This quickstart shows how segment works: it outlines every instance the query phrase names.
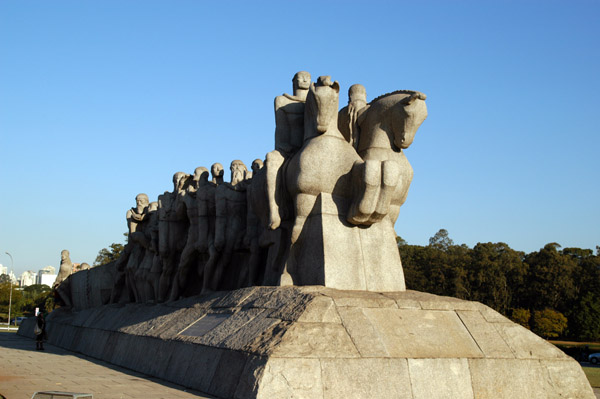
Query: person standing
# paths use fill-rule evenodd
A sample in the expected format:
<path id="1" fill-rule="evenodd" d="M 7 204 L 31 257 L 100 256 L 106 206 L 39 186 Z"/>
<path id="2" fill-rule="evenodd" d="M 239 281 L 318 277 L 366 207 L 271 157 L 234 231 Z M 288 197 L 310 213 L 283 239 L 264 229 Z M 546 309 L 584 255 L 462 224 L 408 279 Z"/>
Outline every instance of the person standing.
<path id="1" fill-rule="evenodd" d="M 44 350 L 43 343 L 44 340 L 46 336 L 46 323 L 44 319 L 42 312 L 38 312 L 36 319 L 36 327 L 34 333 L 35 331 L 36 337 L 36 350 Z"/>

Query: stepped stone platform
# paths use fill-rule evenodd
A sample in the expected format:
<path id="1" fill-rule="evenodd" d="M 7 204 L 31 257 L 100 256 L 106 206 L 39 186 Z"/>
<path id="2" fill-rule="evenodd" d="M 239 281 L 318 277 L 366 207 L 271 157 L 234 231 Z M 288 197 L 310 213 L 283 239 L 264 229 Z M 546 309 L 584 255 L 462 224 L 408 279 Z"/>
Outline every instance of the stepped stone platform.
<path id="1" fill-rule="evenodd" d="M 312 286 L 308 287 L 255 287 L 188 298 L 163 304 L 108 305 L 77 311 L 57 309 L 47 319 L 48 340 L 55 345 L 192 388 L 222 398 L 366 398 L 596 398 L 579 364 L 552 345 L 482 304 L 412 291 L 382 293 L 340 290 Z M 19 334 L 33 337 L 33 319 L 29 319 L 20 327 Z"/>

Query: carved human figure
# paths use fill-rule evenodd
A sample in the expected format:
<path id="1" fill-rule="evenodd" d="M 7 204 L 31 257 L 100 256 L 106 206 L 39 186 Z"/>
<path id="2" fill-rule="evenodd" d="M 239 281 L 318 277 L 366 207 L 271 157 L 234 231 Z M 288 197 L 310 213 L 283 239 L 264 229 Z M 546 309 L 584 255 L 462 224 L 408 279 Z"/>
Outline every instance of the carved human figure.
<path id="1" fill-rule="evenodd" d="M 129 235 L 130 234 L 136 231 L 138 223 L 143 222 L 149 202 L 148 196 L 144 193 L 141 193 L 136 196 L 136 207 L 128 210 L 126 216 L 129 231 Z"/>
<path id="2" fill-rule="evenodd" d="M 113 288 L 110 299 L 110 303 L 135 301 L 135 292 L 136 292 L 134 275 L 137 267 L 137 263 L 141 255 L 139 250 L 135 250 L 138 244 L 135 240 L 131 240 L 125 246 L 123 252 L 115 263 L 115 276 Z M 145 220 L 148 208 L 149 200 L 147 194 L 141 193 L 136 196 L 136 207 L 126 211 L 126 220 L 130 238 L 138 229 L 138 228 Z"/>
<path id="3" fill-rule="evenodd" d="M 159 224 L 159 252 L 162 262 L 162 272 L 160 280 L 158 301 L 162 302 L 168 299 L 181 252 L 186 242 L 186 236 L 188 228 L 188 222 L 183 208 L 178 206 L 178 203 L 185 194 L 186 185 L 190 176 L 183 172 L 176 172 L 173 177 L 173 192 L 166 192 L 158 197 L 159 206 L 158 210 Z"/>
<path id="4" fill-rule="evenodd" d="M 129 293 L 129 297 L 135 301 L 141 301 L 141 293 L 138 291 L 139 283 L 136 279 L 136 275 L 144 257 L 145 249 L 141 240 L 144 235 L 143 231 L 146 220 L 149 202 L 148 196 L 144 193 L 141 193 L 136 196 L 136 207 L 128 210 L 126 217 L 129 229 L 129 239 L 128 243 L 130 250 L 127 262 L 124 270 L 125 274 L 125 283 Z"/>
<path id="5" fill-rule="evenodd" d="M 147 302 L 155 299 L 155 291 L 154 289 L 155 283 L 152 278 L 151 271 L 155 258 L 158 258 L 156 245 L 153 243 L 152 232 L 156 225 L 158 202 L 152 202 L 148 205 L 146 215 L 143 223 L 139 226 L 138 230 L 130 235 L 130 242 L 134 242 L 140 246 L 140 255 L 136 257 L 139 264 L 133 269 L 133 274 L 132 281 L 135 286 L 136 301 L 141 302 Z"/>
<path id="6" fill-rule="evenodd" d="M 246 285 L 250 286 L 257 285 L 262 285 L 262 280 L 264 273 L 261 269 L 261 261 L 259 239 L 263 231 L 259 217 L 251 205 L 252 201 L 252 192 L 250 188 L 252 187 L 252 181 L 247 178 L 248 186 L 246 192 L 247 213 L 246 222 L 246 232 L 244 238 L 244 246 L 250 250 L 250 256 L 248 264 L 248 277 Z M 264 164 L 261 159 L 255 159 L 252 163 L 251 167 L 252 171 L 252 180 L 255 176 L 259 176 L 259 171 L 263 168 Z"/>
<path id="7" fill-rule="evenodd" d="M 212 291 L 220 289 L 224 284 L 229 288 L 237 288 L 238 281 L 241 277 L 228 274 L 229 263 L 234 250 L 241 248 L 245 231 L 247 214 L 246 191 L 245 181 L 247 169 L 242 161 L 234 160 L 230 165 L 231 177 L 231 182 L 217 186 L 215 194 L 216 213 L 214 246 L 219 255 L 210 259 L 205 268 L 204 281 L 203 287 L 204 291 Z M 229 278 L 224 283 L 224 277 Z"/>
<path id="8" fill-rule="evenodd" d="M 69 251 L 65 249 L 61 251 L 61 258 L 59 272 L 54 282 L 52 287 L 62 302 L 67 306 L 72 306 L 70 291 L 68 284 L 62 284 L 71 274 L 73 270 L 73 263 L 71 262 L 70 255 Z"/>
<path id="9" fill-rule="evenodd" d="M 219 185 L 223 183 L 224 169 L 222 165 L 222 164 L 217 162 L 212 165 L 211 168 L 212 179 L 211 182 L 216 185 Z"/>
<path id="10" fill-rule="evenodd" d="M 186 282 L 190 281 L 190 271 L 197 271 L 197 262 L 199 246 L 200 230 L 200 225 L 199 208 L 197 198 L 197 192 L 201 184 L 204 185 L 208 183 L 208 170 L 204 167 L 199 167 L 195 169 L 191 184 L 187 188 L 181 196 L 178 206 L 184 210 L 179 209 L 178 213 L 186 212 L 189 226 L 186 244 L 182 252 L 171 292 L 170 300 L 177 300 L 187 286 Z"/>
<path id="11" fill-rule="evenodd" d="M 196 194 L 196 198 L 198 209 L 199 226 L 198 251 L 205 260 L 201 260 L 197 268 L 198 275 L 203 282 L 203 289 L 204 291 L 205 272 L 207 268 L 211 268 L 213 264 L 217 262 L 219 254 L 214 245 L 216 212 L 216 208 L 215 197 L 216 189 L 223 181 L 223 168 L 220 163 L 216 163 L 211 166 L 211 171 L 212 177 L 211 181 L 200 180 L 198 189 Z"/>
<path id="12" fill-rule="evenodd" d="M 360 118 L 368 108 L 366 96 L 366 90 L 362 84 L 353 84 L 348 91 L 348 105 L 340 110 L 338 116 L 338 128 L 346 140 L 355 148 L 357 148 L 360 134 L 359 120 Z"/>
<path id="13" fill-rule="evenodd" d="M 280 207 L 284 200 L 280 192 L 277 192 L 278 185 L 279 172 L 285 160 L 299 150 L 304 140 L 304 111 L 306 98 L 311 82 L 311 77 L 308 72 L 300 71 L 293 76 L 293 95 L 285 94 L 276 97 L 274 102 L 276 126 L 275 135 L 275 150 L 270 152 L 266 156 L 266 184 L 269 207 L 269 228 L 276 229 L 280 226 L 282 217 Z"/>

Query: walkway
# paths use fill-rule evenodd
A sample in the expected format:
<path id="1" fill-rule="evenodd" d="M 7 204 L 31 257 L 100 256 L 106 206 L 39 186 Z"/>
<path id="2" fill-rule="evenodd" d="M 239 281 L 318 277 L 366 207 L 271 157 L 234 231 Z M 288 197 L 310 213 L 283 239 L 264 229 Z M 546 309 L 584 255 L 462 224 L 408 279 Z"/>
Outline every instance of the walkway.
<path id="1" fill-rule="evenodd" d="M 45 351 L 36 351 L 34 341 L 11 332 L 0 331 L 0 393 L 8 399 L 30 399 L 34 392 L 46 390 L 91 393 L 95 399 L 173 399 L 214 398 L 199 392 L 188 390 L 180 386 L 122 368 L 50 345 L 45 345 Z"/>

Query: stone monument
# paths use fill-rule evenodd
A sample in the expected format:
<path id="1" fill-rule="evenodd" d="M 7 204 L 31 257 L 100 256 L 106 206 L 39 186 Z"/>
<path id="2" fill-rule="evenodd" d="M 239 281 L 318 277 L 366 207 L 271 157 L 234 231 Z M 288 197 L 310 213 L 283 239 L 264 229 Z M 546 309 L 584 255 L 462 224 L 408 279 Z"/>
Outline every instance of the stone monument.
<path id="1" fill-rule="evenodd" d="M 220 398 L 570 398 L 595 399 L 580 365 L 552 345 L 480 303 L 406 290 L 394 225 L 408 192 L 414 174 L 405 154 L 427 116 L 426 96 L 418 91 L 398 90 L 367 100 L 365 87 L 357 83 L 349 88 L 349 105 L 339 110 L 340 83 L 325 75 L 312 82 L 308 72 L 298 72 L 293 78 L 293 93 L 275 97 L 275 149 L 252 163 L 251 173 L 240 159 L 230 163 L 231 181 L 224 182 L 222 164 L 212 164 L 210 182 L 207 169 L 199 166 L 192 176 L 179 171 L 173 177 L 173 191 L 160 195 L 156 204 L 138 194 L 135 207 L 128 211 L 129 241 L 119 261 L 76 273 L 61 283 L 74 305 L 53 311 L 47 319 L 50 340 L 56 345 L 211 394 Z M 18 333 L 33 335 L 33 327 L 26 321 Z"/>

